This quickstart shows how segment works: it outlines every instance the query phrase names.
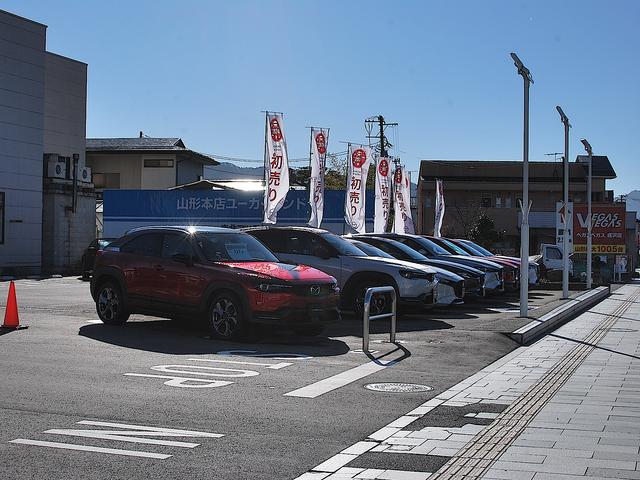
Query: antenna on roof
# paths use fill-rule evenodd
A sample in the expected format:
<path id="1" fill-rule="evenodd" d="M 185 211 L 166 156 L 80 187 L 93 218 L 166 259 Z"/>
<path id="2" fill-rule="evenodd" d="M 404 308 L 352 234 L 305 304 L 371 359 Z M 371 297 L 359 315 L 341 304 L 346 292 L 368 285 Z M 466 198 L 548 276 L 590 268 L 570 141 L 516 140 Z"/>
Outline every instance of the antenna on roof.
<path id="1" fill-rule="evenodd" d="M 140 130 L 139 134 L 139 138 L 143 138 L 144 135 L 142 130 L 141 132 Z"/>

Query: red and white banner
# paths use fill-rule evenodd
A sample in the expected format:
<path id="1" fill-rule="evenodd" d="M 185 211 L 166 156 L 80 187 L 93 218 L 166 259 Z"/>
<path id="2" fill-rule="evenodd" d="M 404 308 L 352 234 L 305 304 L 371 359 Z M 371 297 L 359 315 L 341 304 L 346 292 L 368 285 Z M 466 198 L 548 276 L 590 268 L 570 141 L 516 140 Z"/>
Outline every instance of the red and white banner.
<path id="1" fill-rule="evenodd" d="M 399 165 L 397 165 L 394 175 L 394 222 L 393 233 L 415 233 L 414 225 L 411 217 L 410 202 L 410 181 L 405 168 Z"/>
<path id="2" fill-rule="evenodd" d="M 264 223 L 275 224 L 277 219 L 277 213 L 284 204 L 289 188 L 289 174 L 287 150 L 283 126 L 283 119 L 282 114 L 274 113 L 267 113 L 266 120 L 265 177 Z"/>
<path id="3" fill-rule="evenodd" d="M 371 159 L 370 149 L 369 147 L 349 145 L 347 154 L 348 158 L 347 186 L 345 204 L 345 221 L 350 226 L 358 233 L 366 233 L 365 226 L 365 201 L 366 183 L 368 171 Z"/>
<path id="4" fill-rule="evenodd" d="M 442 180 L 437 179 L 435 187 L 435 209 L 434 232 L 434 237 L 441 237 L 441 229 L 445 212 L 445 208 L 444 189 Z"/>
<path id="5" fill-rule="evenodd" d="M 375 181 L 375 201 L 374 224 L 374 233 L 384 233 L 388 218 L 390 207 L 391 185 L 391 173 L 390 162 L 387 157 L 380 157 L 377 163 Z"/>
<path id="6" fill-rule="evenodd" d="M 311 162 L 309 192 L 309 201 L 311 209 L 311 214 L 308 226 L 319 228 L 321 224 L 323 216 L 324 198 L 324 181 L 325 167 L 328 144 L 329 130 L 312 128 L 311 131 Z"/>

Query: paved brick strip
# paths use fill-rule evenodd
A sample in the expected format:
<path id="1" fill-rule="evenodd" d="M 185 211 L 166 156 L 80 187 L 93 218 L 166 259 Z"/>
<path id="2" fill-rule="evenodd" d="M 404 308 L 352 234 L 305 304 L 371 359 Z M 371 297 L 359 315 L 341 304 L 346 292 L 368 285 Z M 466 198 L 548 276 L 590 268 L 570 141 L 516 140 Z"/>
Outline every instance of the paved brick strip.
<path id="1" fill-rule="evenodd" d="M 593 350 L 598 342 L 603 339 L 610 329 L 640 295 L 640 291 L 633 294 L 622 303 L 581 341 L 579 345 L 570 350 L 540 381 L 533 385 L 512 404 L 486 429 L 475 436 L 470 442 L 428 479 L 431 480 L 473 480 L 481 478 L 491 466 L 514 441 Z"/>

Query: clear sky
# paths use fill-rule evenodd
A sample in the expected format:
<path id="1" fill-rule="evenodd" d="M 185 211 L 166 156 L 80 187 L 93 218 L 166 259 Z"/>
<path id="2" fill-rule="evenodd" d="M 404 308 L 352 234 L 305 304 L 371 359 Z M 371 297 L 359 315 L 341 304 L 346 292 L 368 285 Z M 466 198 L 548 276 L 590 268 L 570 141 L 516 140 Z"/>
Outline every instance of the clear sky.
<path id="1" fill-rule="evenodd" d="M 345 150 L 339 141 L 365 142 L 364 118 L 380 114 L 399 124 L 396 151 L 411 170 L 417 170 L 420 159 L 475 159 L 514 160 L 522 159 L 522 82 L 508 54 L 514 50 L 531 70 L 535 83 L 531 89 L 531 160 L 547 160 L 546 153 L 563 151 L 563 129 L 554 105 L 561 105 L 571 121 L 570 159 L 584 152 L 579 139 L 586 136 L 596 153 L 608 155 L 619 177 L 610 184 L 619 195 L 640 188 L 637 144 L 640 140 L 640 1 L 631 0 L 377 1 L 237 0 L 217 1 L 193 0 L 65 1 L 1 0 L 0 8 L 48 25 L 48 50 L 89 63 L 87 136 L 94 137 L 136 136 L 141 129 L 149 136 L 180 136 L 189 147 L 203 152 L 242 158 L 262 159 L 264 119 L 261 109 L 284 111 L 290 157 L 303 157 L 309 154 L 307 125 L 331 127 L 330 151 Z"/>

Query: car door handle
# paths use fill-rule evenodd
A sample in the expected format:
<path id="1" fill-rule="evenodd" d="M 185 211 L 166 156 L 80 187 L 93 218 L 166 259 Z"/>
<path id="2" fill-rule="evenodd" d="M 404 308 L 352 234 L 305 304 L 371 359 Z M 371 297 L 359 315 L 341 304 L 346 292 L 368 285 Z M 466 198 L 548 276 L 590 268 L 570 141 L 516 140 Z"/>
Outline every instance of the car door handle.
<path id="1" fill-rule="evenodd" d="M 164 269 L 165 268 L 161 265 L 158 264 L 154 266 L 154 269 L 157 271 L 163 271 Z"/>

